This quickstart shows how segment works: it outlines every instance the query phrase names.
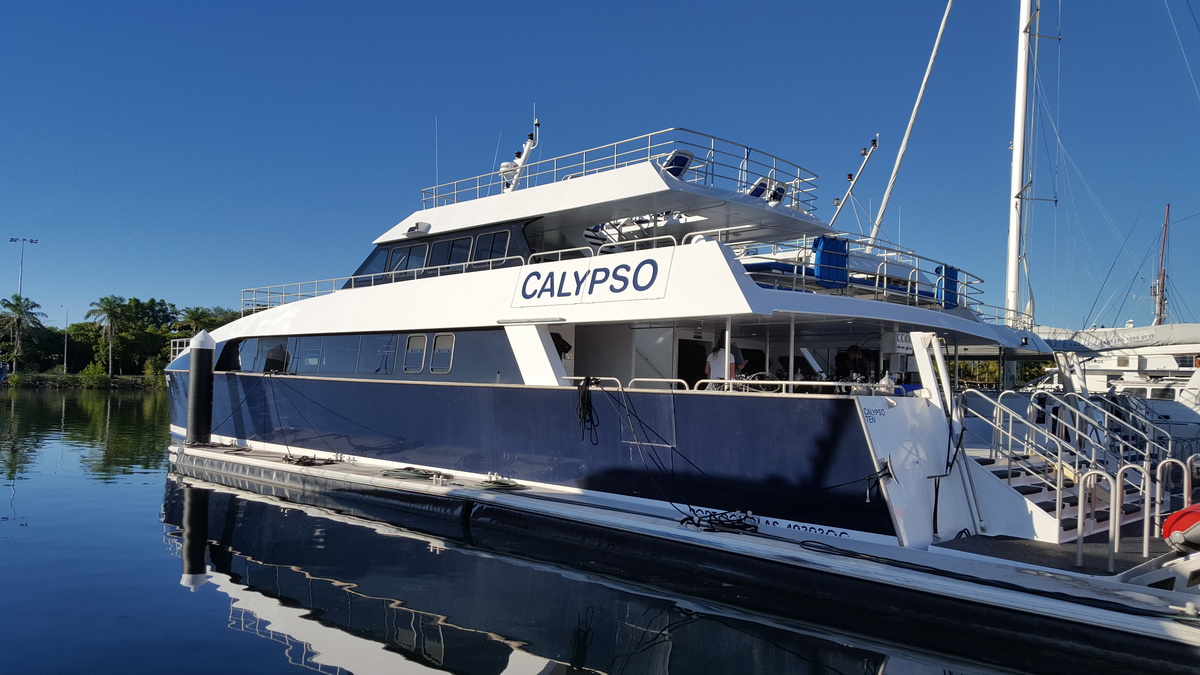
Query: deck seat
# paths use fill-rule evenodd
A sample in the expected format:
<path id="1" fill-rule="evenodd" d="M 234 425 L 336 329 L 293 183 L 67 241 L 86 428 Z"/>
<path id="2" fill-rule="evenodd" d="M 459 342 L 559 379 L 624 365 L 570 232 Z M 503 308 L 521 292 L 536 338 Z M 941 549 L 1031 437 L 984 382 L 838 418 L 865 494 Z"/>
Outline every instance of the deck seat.
<path id="1" fill-rule="evenodd" d="M 676 178 L 682 178 L 689 167 L 694 158 L 693 153 L 685 150 L 675 149 L 664 160 L 661 165 L 664 172 Z"/>

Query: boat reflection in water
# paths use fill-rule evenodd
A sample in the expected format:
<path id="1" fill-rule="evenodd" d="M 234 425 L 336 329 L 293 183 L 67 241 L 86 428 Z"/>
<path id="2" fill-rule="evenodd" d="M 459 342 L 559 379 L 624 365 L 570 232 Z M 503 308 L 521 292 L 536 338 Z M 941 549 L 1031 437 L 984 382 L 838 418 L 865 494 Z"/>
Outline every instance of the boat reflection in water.
<path id="1" fill-rule="evenodd" d="M 953 658 L 906 652 L 862 639 L 668 592 L 645 570 L 631 570 L 621 576 L 594 572 L 596 562 L 581 559 L 578 566 L 552 562 L 553 550 L 524 557 L 450 539 L 455 523 L 439 517 L 393 511 L 356 495 L 298 493 L 251 482 L 234 488 L 173 475 L 168 478 L 163 513 L 165 523 L 180 528 L 177 552 L 183 559 L 183 585 L 195 588 L 208 584 L 231 598 L 228 627 L 275 641 L 292 664 L 330 673 L 421 672 L 427 669 L 460 673 L 684 673 L 783 672 L 830 673 L 932 672 L 985 673 L 993 670 Z"/>

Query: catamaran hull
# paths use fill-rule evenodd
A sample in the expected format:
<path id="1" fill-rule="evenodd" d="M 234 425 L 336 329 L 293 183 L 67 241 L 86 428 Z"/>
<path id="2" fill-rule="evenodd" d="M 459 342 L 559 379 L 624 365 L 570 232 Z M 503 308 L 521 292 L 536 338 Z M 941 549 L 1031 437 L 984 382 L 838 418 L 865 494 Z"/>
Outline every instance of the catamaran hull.
<path id="1" fill-rule="evenodd" d="M 217 373 L 214 388 L 213 436 L 226 442 L 288 450 L 298 454 L 318 452 L 470 474 L 498 474 L 510 479 L 722 511 L 745 510 L 761 517 L 894 536 L 897 529 L 873 478 L 878 472 L 858 404 L 848 397 L 796 397 L 698 392 L 626 392 L 592 388 L 591 409 L 580 418 L 580 395 L 576 390 L 550 387 L 455 385 Z M 177 432 L 186 427 L 187 375 L 171 373 L 171 418 Z"/>

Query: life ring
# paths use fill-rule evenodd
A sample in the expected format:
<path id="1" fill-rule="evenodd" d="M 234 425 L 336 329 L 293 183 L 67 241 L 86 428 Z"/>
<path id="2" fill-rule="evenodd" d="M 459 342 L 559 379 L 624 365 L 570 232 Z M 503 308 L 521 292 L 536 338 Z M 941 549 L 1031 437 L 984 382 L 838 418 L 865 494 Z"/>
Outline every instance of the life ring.
<path id="1" fill-rule="evenodd" d="M 1163 524 L 1162 536 L 1168 545 L 1181 554 L 1188 554 L 1200 552 L 1200 503 L 1180 510 L 1167 517 Z"/>

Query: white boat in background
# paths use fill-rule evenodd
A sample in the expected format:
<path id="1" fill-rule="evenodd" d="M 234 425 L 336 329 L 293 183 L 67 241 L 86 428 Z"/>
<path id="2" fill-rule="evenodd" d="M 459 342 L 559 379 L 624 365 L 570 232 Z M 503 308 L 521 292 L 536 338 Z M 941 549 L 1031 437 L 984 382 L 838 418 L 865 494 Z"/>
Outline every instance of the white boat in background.
<path id="1" fill-rule="evenodd" d="M 1131 319 L 1122 327 L 1095 327 L 1076 331 L 1037 326 L 1036 331 L 1056 352 L 1072 355 L 1070 359 L 1078 361 L 1078 368 L 1067 377 L 1055 373 L 1049 380 L 1051 386 L 1073 389 L 1089 395 L 1107 397 L 1112 405 L 1143 417 L 1170 438 L 1187 441 L 1189 455 L 1200 451 L 1200 323 L 1169 323 L 1167 313 L 1167 278 L 1165 258 L 1170 212 L 1168 204 L 1162 228 L 1162 241 L 1158 271 L 1150 293 L 1155 300 L 1155 315 L 1151 325 L 1138 327 Z"/>

